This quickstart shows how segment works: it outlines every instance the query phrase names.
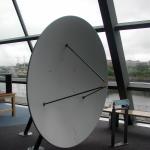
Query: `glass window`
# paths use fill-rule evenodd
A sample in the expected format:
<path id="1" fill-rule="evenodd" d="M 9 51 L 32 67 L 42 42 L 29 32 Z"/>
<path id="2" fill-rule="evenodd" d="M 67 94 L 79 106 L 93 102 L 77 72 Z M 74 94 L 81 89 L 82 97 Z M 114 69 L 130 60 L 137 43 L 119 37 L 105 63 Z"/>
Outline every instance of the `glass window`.
<path id="1" fill-rule="evenodd" d="M 16 94 L 16 103 L 18 104 L 27 105 L 26 89 L 26 84 L 14 84 L 13 82 L 12 87 L 13 92 L 17 93 Z"/>
<path id="2" fill-rule="evenodd" d="M 38 40 L 32 40 L 31 42 L 33 47 L 34 47 L 37 41 Z"/>
<path id="3" fill-rule="evenodd" d="M 25 42 L 20 42 L 22 43 L 18 43 L 8 44 L 0 45 L 0 71 L 2 71 L 2 73 L 10 73 L 14 76 L 12 77 L 20 77 L 20 78 L 24 77 L 24 78 L 26 77 L 28 64 L 30 57 L 31 53 L 27 43 Z"/>
<path id="4" fill-rule="evenodd" d="M 110 107 L 112 107 L 112 104 L 114 100 L 119 100 L 119 98 L 120 100 L 119 95 L 117 90 L 108 89 L 107 97 L 105 103 L 105 107 L 104 105 L 105 108 Z M 102 116 L 106 117 L 110 117 L 109 114 L 110 113 L 106 113 L 104 112 L 103 111 Z"/>
<path id="5" fill-rule="evenodd" d="M 103 32 L 102 32 L 98 33 L 98 34 L 102 42 L 105 52 L 107 60 L 111 60 L 110 51 L 109 50 L 108 43 L 106 38 L 106 34 Z"/>
<path id="6" fill-rule="evenodd" d="M 16 103 L 18 104 L 27 105 L 26 89 L 26 84 L 14 84 L 13 82 L 12 86 L 12 90 L 15 94 L 16 92 Z M 0 83 L 0 93 L 2 93 L 6 92 L 6 84 L 4 83 Z"/>
<path id="7" fill-rule="evenodd" d="M 129 75 L 130 81 L 150 82 L 150 29 L 137 29 L 139 30 L 135 30 L 121 31 L 121 35 L 126 61 L 127 66 Z"/>
<path id="8" fill-rule="evenodd" d="M 15 11 L 12 1 L 8 0 L 1 0 L 0 3 L 0 39 L 5 39 L 15 37 L 22 36 L 24 35 L 19 21 L 18 18 L 18 17 Z"/>
<path id="9" fill-rule="evenodd" d="M 150 112 L 150 93 L 145 91 L 132 91 L 132 95 L 133 99 L 134 107 L 135 110 L 146 111 Z M 145 122 L 149 121 L 150 123 L 150 118 L 147 118 L 143 117 L 145 118 L 139 117 L 136 118 L 141 121 L 147 121 Z"/>
<path id="10" fill-rule="evenodd" d="M 150 111 L 150 93 L 149 92 L 141 91 L 132 91 L 133 101 L 135 110 L 148 111 Z"/>
<path id="11" fill-rule="evenodd" d="M 6 84 L 4 83 L 0 83 L 0 93 L 2 93 L 6 91 Z M 6 79 L 2 76 L 0 76 L 0 80 L 4 80 Z"/>
<path id="12" fill-rule="evenodd" d="M 150 1 L 148 0 L 114 0 L 115 10 L 116 8 L 116 13 L 118 21 L 119 22 L 129 22 L 133 21 L 148 20 L 150 19 L 150 11 L 149 7 L 150 5 Z"/>
<path id="13" fill-rule="evenodd" d="M 51 0 L 17 0 L 19 7 L 26 25 L 29 32 L 29 34 L 40 34 L 46 27 L 48 25 L 53 21 L 58 18 L 68 15 L 73 15 L 78 16 L 88 21 L 91 25 L 96 26 L 102 24 L 102 21 L 99 7 L 98 2 L 97 0 Z"/>
<path id="14" fill-rule="evenodd" d="M 115 81 L 114 71 L 111 58 L 110 53 L 109 46 L 108 48 L 108 43 L 106 38 L 106 34 L 103 32 L 99 33 L 98 33 L 104 47 L 105 52 L 107 61 L 108 76 L 108 80 L 111 81 Z"/>
<path id="15" fill-rule="evenodd" d="M 134 105 L 134 109 L 136 110 L 143 111 L 148 111 L 149 113 L 150 109 L 150 94 L 149 92 L 141 91 L 131 91 Z M 109 88 L 108 93 L 108 95 L 106 99 L 105 106 L 106 107 L 111 107 L 112 105 L 113 100 L 119 100 L 119 95 L 117 91 L 118 90 L 110 90 Z M 144 121 L 148 122 L 149 121 L 150 123 L 150 118 L 140 117 L 136 117 L 138 121 L 141 120 L 139 121 Z M 109 115 L 108 113 L 104 113 L 101 115 L 106 116 L 108 117 Z"/>
<path id="16" fill-rule="evenodd" d="M 116 90 L 109 89 L 108 92 L 107 99 L 106 97 L 105 107 L 111 107 L 114 100 L 119 100 L 120 99 L 119 96 L 118 91 Z"/>

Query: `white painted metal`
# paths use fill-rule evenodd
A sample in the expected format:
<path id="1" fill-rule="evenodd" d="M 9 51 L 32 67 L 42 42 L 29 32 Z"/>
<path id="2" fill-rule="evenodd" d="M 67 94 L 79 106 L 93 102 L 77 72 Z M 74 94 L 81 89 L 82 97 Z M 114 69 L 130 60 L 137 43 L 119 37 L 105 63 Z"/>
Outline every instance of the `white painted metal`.
<path id="1" fill-rule="evenodd" d="M 89 23 L 80 18 L 73 16 L 66 16 L 55 21 L 47 27 L 38 40 L 34 49 L 30 62 L 28 75 L 27 92 L 28 100 L 31 113 L 34 122 L 41 135 L 52 144 L 56 146 L 65 148 L 74 146 L 80 143 L 89 136 L 98 121 L 104 105 L 106 96 L 107 88 L 105 88 L 95 93 L 90 95 L 84 99 L 81 98 L 91 92 L 89 92 L 82 94 L 43 106 L 43 102 L 50 102 L 54 100 L 68 96 L 88 90 L 102 86 L 107 86 L 107 67 L 106 58 L 102 44 L 96 32 Z M 67 47 L 64 45 L 68 44 L 95 72 L 95 73 L 83 62 Z M 99 78 L 96 74 L 96 72 L 100 76 Z"/>

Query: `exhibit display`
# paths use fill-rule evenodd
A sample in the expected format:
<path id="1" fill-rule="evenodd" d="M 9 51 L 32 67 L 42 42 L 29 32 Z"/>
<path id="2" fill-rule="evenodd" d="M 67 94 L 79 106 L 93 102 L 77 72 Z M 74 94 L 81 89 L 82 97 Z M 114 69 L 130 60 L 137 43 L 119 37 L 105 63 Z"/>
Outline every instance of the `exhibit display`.
<path id="1" fill-rule="evenodd" d="M 88 137 L 95 127 L 104 106 L 107 93 L 107 64 L 104 49 L 99 36 L 90 24 L 81 18 L 73 16 L 67 16 L 58 19 L 48 26 L 41 35 L 36 44 L 30 60 L 27 84 L 27 97 L 32 118 L 39 132 L 47 141 L 56 146 L 64 148 L 75 146 L 80 143 Z"/>

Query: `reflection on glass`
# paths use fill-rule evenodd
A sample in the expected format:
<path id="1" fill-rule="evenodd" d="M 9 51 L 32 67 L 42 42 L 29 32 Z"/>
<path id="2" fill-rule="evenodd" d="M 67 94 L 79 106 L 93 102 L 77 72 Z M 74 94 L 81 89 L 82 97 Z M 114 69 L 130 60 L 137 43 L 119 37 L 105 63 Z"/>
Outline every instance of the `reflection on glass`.
<path id="1" fill-rule="evenodd" d="M 135 30 L 121 31 L 121 36 L 124 50 L 126 61 L 127 66 L 129 75 L 130 81 L 137 81 L 146 82 L 150 82 L 150 29 L 141 29 L 143 30 L 137 29 L 139 30 Z"/>
<path id="2" fill-rule="evenodd" d="M 128 22 L 144 20 L 149 20 L 150 12 L 149 5 L 150 7 L 150 1 L 148 0 L 114 0 L 115 10 L 116 8 L 116 13 L 118 21 L 119 22 Z"/>
<path id="3" fill-rule="evenodd" d="M 0 34 L 1 32 L 0 37 L 0 39 L 14 38 L 15 37 L 22 36 L 24 35 L 19 21 L 18 18 L 18 17 L 15 11 L 12 1 L 8 0 L 1 0 L 0 3 Z"/>
<path id="4" fill-rule="evenodd" d="M 96 26 L 102 24 L 102 21 L 100 12 L 98 2 L 97 0 L 52 0 L 54 1 L 46 0 L 21 0 L 17 0 L 22 15 L 26 25 L 29 32 L 29 34 L 38 34 L 42 32 L 51 22 L 63 16 L 70 15 L 78 16 L 84 19 L 90 23 L 91 25 Z"/>
<path id="5" fill-rule="evenodd" d="M 25 42 L 21 42 L 23 43 L 16 43 L 10 44 L 0 45 L 0 74 L 3 73 L 11 73 L 13 78 L 25 78 L 27 74 L 27 70 L 28 64 L 30 57 L 31 53 L 27 43 Z"/>

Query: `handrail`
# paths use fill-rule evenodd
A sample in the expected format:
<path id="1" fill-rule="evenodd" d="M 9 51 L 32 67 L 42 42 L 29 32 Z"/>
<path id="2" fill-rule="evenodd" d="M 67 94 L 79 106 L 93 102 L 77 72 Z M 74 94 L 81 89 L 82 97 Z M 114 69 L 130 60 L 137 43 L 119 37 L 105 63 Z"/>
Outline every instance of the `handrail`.
<path id="1" fill-rule="evenodd" d="M 130 82 L 130 83 L 127 89 L 129 90 L 140 91 L 150 91 L 150 83 L 138 82 Z M 21 84 L 27 84 L 26 78 L 12 78 L 12 83 Z M 117 83 L 114 81 L 109 81 L 108 84 L 108 89 L 112 89 L 117 90 Z M 4 79 L 0 79 L 0 83 L 5 83 L 5 80 Z"/>

